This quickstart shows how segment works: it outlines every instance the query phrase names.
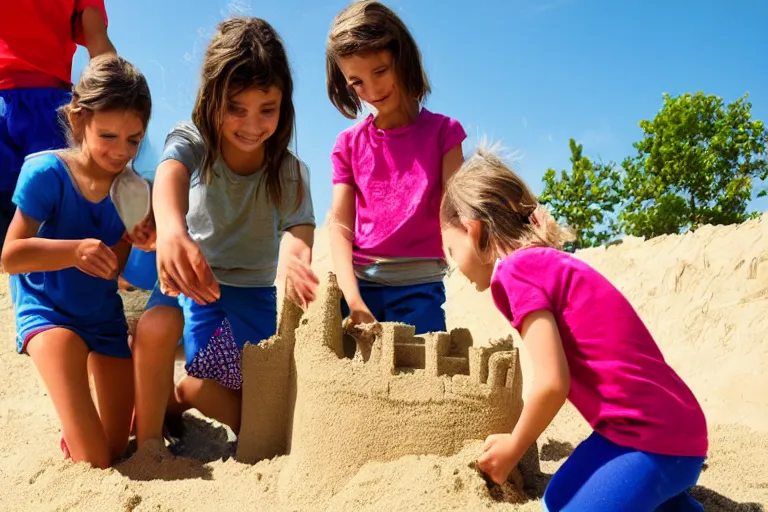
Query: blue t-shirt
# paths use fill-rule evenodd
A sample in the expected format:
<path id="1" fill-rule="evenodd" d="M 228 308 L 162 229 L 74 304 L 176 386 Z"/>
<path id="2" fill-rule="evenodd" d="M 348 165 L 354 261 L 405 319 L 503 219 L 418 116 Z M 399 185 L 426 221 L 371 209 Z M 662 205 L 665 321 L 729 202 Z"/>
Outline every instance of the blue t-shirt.
<path id="1" fill-rule="evenodd" d="M 118 243 L 125 232 L 125 228 L 109 196 L 96 204 L 83 197 L 64 162 L 55 153 L 43 153 L 28 157 L 22 167 L 13 200 L 21 212 L 41 223 L 37 236 L 41 238 L 66 240 L 99 239 L 110 247 Z M 38 324 L 39 319 L 32 316 L 45 315 L 45 311 L 55 312 L 57 317 L 63 316 L 69 319 L 74 327 L 94 326 L 119 320 L 119 315 L 124 315 L 122 301 L 118 293 L 117 281 L 93 277 L 72 266 L 62 270 L 11 275 L 11 279 L 19 334 L 23 332 L 27 323 Z"/>

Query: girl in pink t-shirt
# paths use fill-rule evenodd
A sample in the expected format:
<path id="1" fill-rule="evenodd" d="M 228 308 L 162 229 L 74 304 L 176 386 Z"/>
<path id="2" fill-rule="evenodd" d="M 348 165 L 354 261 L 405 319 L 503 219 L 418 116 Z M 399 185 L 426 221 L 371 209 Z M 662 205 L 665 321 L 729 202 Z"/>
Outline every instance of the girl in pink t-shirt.
<path id="1" fill-rule="evenodd" d="M 575 451 L 553 477 L 542 499 L 547 511 L 609 511 L 704 510 L 686 491 L 698 479 L 708 448 L 706 419 L 693 393 L 665 361 L 655 341 L 629 302 L 606 278 L 580 260 L 559 250 L 567 235 L 537 202 L 528 187 L 495 154 L 482 150 L 467 160 L 447 184 L 440 212 L 444 245 L 462 273 L 481 291 L 490 288 L 496 307 L 521 334 L 533 361 L 534 382 L 519 420 L 510 434 L 489 435 L 477 463 L 496 482 L 501 483 L 533 442 L 539 437 L 568 398 L 595 431 Z"/>
<path id="2" fill-rule="evenodd" d="M 362 101 L 370 105 L 377 111 L 339 135 L 332 153 L 333 179 L 331 250 L 335 272 L 344 297 L 342 308 L 352 325 L 376 321 L 397 321 L 414 325 L 418 333 L 445 330 L 443 277 L 447 268 L 442 249 L 439 220 L 439 207 L 445 182 L 458 168 L 463 160 L 462 143 L 467 136 L 458 121 L 420 107 L 430 90 L 417 45 L 403 22 L 389 9 L 379 2 L 362 1 L 353 3 L 338 14 L 329 33 L 326 54 L 328 94 L 331 101 L 346 118 L 355 119 L 362 110 Z"/>

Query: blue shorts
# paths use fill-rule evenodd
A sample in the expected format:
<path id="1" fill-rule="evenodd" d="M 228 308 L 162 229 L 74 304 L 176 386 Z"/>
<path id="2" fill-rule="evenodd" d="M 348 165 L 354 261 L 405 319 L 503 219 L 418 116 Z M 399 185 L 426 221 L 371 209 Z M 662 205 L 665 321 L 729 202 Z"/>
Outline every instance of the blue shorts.
<path id="1" fill-rule="evenodd" d="M 221 296 L 219 300 L 211 304 L 201 306 L 183 295 L 176 298 L 164 296 L 156 284 L 146 305 L 146 309 L 158 306 L 167 306 L 181 309 L 184 316 L 184 332 L 183 336 L 186 360 L 186 367 L 188 374 L 194 377 L 214 380 L 227 387 L 234 389 L 240 389 L 242 383 L 241 364 L 241 354 L 246 342 L 259 343 L 275 334 L 277 325 L 277 300 L 275 287 L 258 287 L 248 288 L 220 285 Z"/>
<path id="2" fill-rule="evenodd" d="M 615 444 L 598 433 L 594 433 L 581 443 L 552 478 L 543 497 L 544 510 L 550 512 L 611 512 L 615 511 L 640 512 L 703 511 L 703 507 L 687 493 L 687 489 L 696 484 L 705 459 L 701 457 L 667 456 L 640 451 Z"/>
<path id="3" fill-rule="evenodd" d="M 71 95 L 69 91 L 53 88 L 20 89 L 0 90 L 0 248 L 4 241 L 7 230 L 16 208 L 11 199 L 25 157 L 30 154 L 45 150 L 66 148 L 67 144 L 65 132 L 59 120 L 58 109 L 70 101 Z"/>
<path id="4" fill-rule="evenodd" d="M 29 301 L 24 303 L 23 312 L 16 317 L 17 336 L 16 343 L 17 352 L 26 353 L 27 344 L 36 335 L 53 328 L 65 328 L 77 334 L 85 343 L 90 350 L 103 355 L 120 358 L 131 358 L 132 354 L 128 342 L 128 327 L 121 301 L 120 297 L 109 306 L 105 305 L 103 309 L 103 320 L 75 318 L 62 312 L 47 306 L 41 302 Z M 18 277 L 12 275 L 10 281 L 11 293 L 15 303 L 18 304 L 15 298 L 21 293 Z"/>
<path id="5" fill-rule="evenodd" d="M 444 282 L 439 282 L 415 285 L 399 286 L 386 286 L 360 281 L 359 287 L 362 298 L 375 318 L 380 322 L 400 322 L 413 325 L 417 334 L 425 334 L 431 332 L 446 332 L 445 312 L 442 307 L 446 300 Z M 341 309 L 342 317 L 348 316 L 350 311 L 346 302 L 342 299 Z"/>

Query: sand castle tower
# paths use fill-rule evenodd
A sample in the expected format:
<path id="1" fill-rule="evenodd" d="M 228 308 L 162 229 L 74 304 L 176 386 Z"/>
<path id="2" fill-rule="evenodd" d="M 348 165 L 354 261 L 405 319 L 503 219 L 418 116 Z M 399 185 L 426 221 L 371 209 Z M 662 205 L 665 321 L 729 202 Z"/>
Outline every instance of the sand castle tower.
<path id="1" fill-rule="evenodd" d="M 339 289 L 331 273 L 319 297 L 306 314 L 285 300 L 277 335 L 258 345 L 247 345 L 243 355 L 243 419 L 237 456 L 244 463 L 291 453 L 278 483 L 293 500 L 333 495 L 369 460 L 387 461 L 411 454 L 455 455 L 468 439 L 483 439 L 490 433 L 509 432 L 522 411 L 522 383 L 518 353 L 509 338 L 484 348 L 473 347 L 471 334 L 464 329 L 415 337 L 413 326 L 385 322 L 371 343 L 359 342 L 354 358 L 344 358 Z"/>

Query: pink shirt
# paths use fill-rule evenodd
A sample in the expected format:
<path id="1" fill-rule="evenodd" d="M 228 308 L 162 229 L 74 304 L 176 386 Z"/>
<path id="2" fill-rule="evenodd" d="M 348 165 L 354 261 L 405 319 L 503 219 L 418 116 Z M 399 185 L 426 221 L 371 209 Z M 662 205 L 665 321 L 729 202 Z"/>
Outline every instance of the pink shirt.
<path id="1" fill-rule="evenodd" d="M 422 109 L 418 117 L 411 125 L 389 130 L 381 130 L 374 127 L 372 115 L 341 133 L 338 137 L 332 153 L 333 184 L 347 184 L 355 188 L 356 196 L 356 218 L 353 262 L 362 265 L 380 258 L 444 258 L 439 221 L 439 208 L 442 195 L 442 160 L 444 155 L 467 137 L 459 121 Z"/>
<path id="2" fill-rule="evenodd" d="M 527 314 L 540 310 L 550 311 L 556 320 L 571 377 L 569 399 L 595 431 L 617 444 L 642 451 L 675 456 L 706 456 L 708 447 L 707 428 L 704 414 L 692 392 L 667 363 L 647 328 L 626 298 L 604 277 L 585 263 L 566 253 L 547 248 L 529 248 L 516 251 L 498 264 L 491 281 L 491 291 L 496 306 L 517 330 L 521 330 L 523 320 Z"/>

